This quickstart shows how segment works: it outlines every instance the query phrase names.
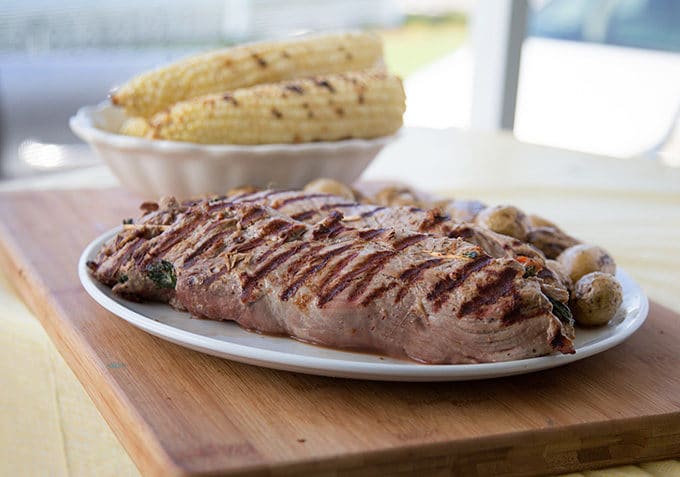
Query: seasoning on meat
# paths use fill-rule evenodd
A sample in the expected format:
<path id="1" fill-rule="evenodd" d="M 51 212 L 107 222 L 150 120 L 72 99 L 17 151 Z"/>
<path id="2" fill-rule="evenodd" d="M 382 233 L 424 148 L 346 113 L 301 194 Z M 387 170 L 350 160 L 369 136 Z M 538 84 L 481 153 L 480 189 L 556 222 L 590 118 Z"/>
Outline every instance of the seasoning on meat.
<path id="1" fill-rule="evenodd" d="M 197 317 L 215 320 L 232 320 L 247 329 L 294 338 L 335 348 L 358 349 L 429 363 L 467 363 L 512 360 L 574 350 L 568 318 L 555 315 L 561 311 L 542 290 L 541 278 L 526 275 L 525 266 L 512 256 L 525 246 L 490 235 L 479 240 L 494 253 L 468 239 L 483 236 L 472 226 L 437 219 L 426 233 L 418 230 L 427 215 L 423 210 L 406 215 L 399 208 L 350 205 L 340 211 L 332 207 L 320 210 L 338 197 L 328 196 L 301 197 L 301 192 L 268 192 L 181 203 L 166 198 L 155 211 L 147 212 L 135 226 L 166 225 L 152 234 L 142 234 L 138 228 L 125 229 L 104 246 L 90 267 L 94 276 L 119 295 L 132 299 L 164 301 Z M 311 210 L 319 211 L 303 223 L 290 217 Z M 344 221 L 344 212 L 361 220 Z"/>

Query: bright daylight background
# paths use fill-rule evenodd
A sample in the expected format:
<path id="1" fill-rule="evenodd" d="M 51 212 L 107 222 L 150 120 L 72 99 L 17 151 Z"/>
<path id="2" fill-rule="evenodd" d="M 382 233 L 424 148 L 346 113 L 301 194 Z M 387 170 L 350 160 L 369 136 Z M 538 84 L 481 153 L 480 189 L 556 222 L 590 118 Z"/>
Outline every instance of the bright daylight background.
<path id="1" fill-rule="evenodd" d="M 93 156 L 68 130 L 68 118 L 82 105 L 103 101 L 109 89 L 138 72 L 194 52 L 242 41 L 284 36 L 308 30 L 364 27 L 376 30 L 385 39 L 386 61 L 392 70 L 404 76 L 408 99 L 406 126 L 469 128 L 475 51 L 469 33 L 478 3 L 472 0 L 193 0 L 189 9 L 183 0 L 113 1 L 63 0 L 5 0 L 0 6 L 0 179 L 92 164 Z M 523 46 L 514 133 L 519 140 L 620 157 L 642 157 L 680 167 L 680 1 L 670 0 L 532 0 L 530 6 L 529 28 Z"/>

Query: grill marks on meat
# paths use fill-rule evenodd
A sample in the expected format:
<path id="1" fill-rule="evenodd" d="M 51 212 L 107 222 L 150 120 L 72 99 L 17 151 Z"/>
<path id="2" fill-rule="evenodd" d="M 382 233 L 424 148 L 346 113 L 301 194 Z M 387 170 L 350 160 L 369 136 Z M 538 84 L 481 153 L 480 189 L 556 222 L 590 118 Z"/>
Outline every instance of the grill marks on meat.
<path id="1" fill-rule="evenodd" d="M 116 286 L 124 296 L 165 301 L 200 317 L 219 320 L 232 319 L 248 329 L 289 335 L 305 341 L 343 348 L 357 347 L 431 363 L 479 362 L 505 360 L 547 354 L 557 349 L 568 353 L 574 349 L 534 278 L 525 279 L 520 263 L 508 258 L 492 258 L 464 240 L 403 228 L 379 226 L 395 214 L 393 208 L 349 205 L 329 196 L 278 191 L 265 191 L 233 198 L 179 204 L 147 214 L 141 223 L 174 219 L 163 232 L 147 236 L 137 230 L 125 230 L 103 248 L 92 267 L 95 277 L 111 286 L 124 272 L 130 279 Z M 163 259 L 173 264 L 177 277 L 177 289 L 157 291 L 146 277 L 143 264 Z M 328 214 L 312 226 L 287 217 L 293 204 L 309 206 L 308 201 L 328 200 Z M 345 221 L 337 206 L 358 216 L 368 213 L 366 221 Z M 283 214 L 261 203 L 269 200 L 278 204 Z M 447 220 L 433 217 L 441 229 Z"/>
<path id="2" fill-rule="evenodd" d="M 229 202 L 227 203 L 232 203 L 237 201 L 240 203 L 245 203 L 258 202 L 276 195 L 286 194 L 295 191 L 283 190 L 271 190 L 263 192 L 259 191 L 245 196 L 233 198 L 233 202 L 228 198 L 224 198 Z"/>
<path id="3" fill-rule="evenodd" d="M 405 249 L 414 244 L 422 241 L 426 239 L 428 235 L 422 234 L 414 234 L 416 235 L 407 236 L 401 239 L 396 241 L 393 246 L 396 251 L 400 251 Z"/>
<path id="4" fill-rule="evenodd" d="M 292 281 L 279 296 L 282 300 L 286 301 L 295 295 L 298 290 L 302 286 L 316 274 L 320 272 L 330 262 L 332 258 L 337 256 L 350 249 L 353 245 L 351 244 L 338 247 L 319 255 L 312 259 L 311 263 L 299 273 L 292 276 Z M 312 255 L 317 253 L 322 247 L 317 247 L 310 252 Z M 305 262 L 308 257 L 301 257 L 298 262 Z"/>
<path id="5" fill-rule="evenodd" d="M 295 227 L 295 224 L 292 224 L 288 221 L 283 220 L 279 219 L 274 219 L 269 222 L 264 228 L 263 226 L 263 232 L 265 236 L 275 233 L 280 233 L 287 229 Z M 264 209 L 260 209 L 261 213 L 264 214 Z"/>
<path id="6" fill-rule="evenodd" d="M 374 238 L 378 237 L 386 232 L 386 229 L 382 228 L 377 228 L 379 229 L 373 229 L 359 230 L 358 235 L 364 240 L 370 240 Z"/>
<path id="7" fill-rule="evenodd" d="M 317 288 L 317 305 L 322 307 L 338 294 L 341 291 L 337 283 L 335 286 L 339 288 L 334 292 L 332 288 L 330 292 L 325 292 L 335 278 L 339 276 L 342 271 L 359 255 L 359 251 L 354 249 L 336 262 L 325 275 L 321 275 L 320 284 Z M 346 286 L 342 288 L 343 290 Z"/>
<path id="8" fill-rule="evenodd" d="M 246 227 L 252 223 L 263 217 L 265 213 L 264 209 L 260 207 L 253 207 L 245 214 L 240 223 L 242 227 Z"/>
<path id="9" fill-rule="evenodd" d="M 302 221 L 306 221 L 318 214 L 318 211 L 314 210 L 307 210 L 309 211 L 305 211 L 291 215 L 291 218 L 295 220 Z"/>
<path id="10" fill-rule="evenodd" d="M 270 206 L 275 209 L 279 209 L 284 206 L 289 205 L 295 202 L 303 201 L 307 201 L 311 199 L 319 198 L 324 197 L 328 197 L 328 194 L 316 194 L 302 193 L 298 192 L 297 194 L 287 198 L 283 199 L 279 199 L 275 201 Z"/>
<path id="11" fill-rule="evenodd" d="M 445 277 L 436 283 L 427 295 L 426 300 L 433 301 L 434 309 L 438 311 L 446 302 L 450 296 L 450 293 L 460 286 L 474 273 L 482 269 L 491 263 L 491 259 L 487 256 L 481 256 L 468 262 L 455 272 Z"/>
<path id="12" fill-rule="evenodd" d="M 214 271 L 212 275 L 206 279 L 205 284 L 209 285 L 221 278 L 223 274 L 230 272 L 233 267 L 233 263 L 229 261 L 229 257 L 236 255 L 252 252 L 263 246 L 275 235 L 274 240 L 286 242 L 293 236 L 307 230 L 304 225 L 277 218 L 269 220 L 261 229 L 261 233 L 251 239 L 244 242 L 235 242 L 232 246 L 227 248 L 225 263 Z M 287 251 L 276 255 L 255 272 L 254 276 L 243 275 L 242 280 L 243 291 L 241 296 L 244 301 L 253 300 L 252 293 L 258 282 L 300 250 Z M 244 229 L 258 221 L 269 217 L 266 210 L 259 206 L 250 206 L 239 222 L 237 229 Z M 268 259 L 277 249 L 270 245 L 262 254 L 251 259 L 256 265 Z M 191 262 L 184 262 L 184 268 L 194 265 L 199 255 L 191 257 Z M 290 251 L 291 255 L 286 255 Z"/>
<path id="13" fill-rule="evenodd" d="M 220 240 L 223 244 L 225 240 L 224 229 L 220 227 L 221 223 L 217 222 L 208 227 L 204 234 L 203 240 L 200 245 L 187 255 L 185 257 L 182 264 L 183 267 L 187 267 L 192 265 L 204 254 L 213 247 L 220 244 Z M 227 225 L 233 225 L 234 221 L 228 221 Z"/>
<path id="14" fill-rule="evenodd" d="M 365 219 L 371 217 L 377 213 L 382 212 L 380 211 L 386 210 L 386 207 L 380 206 L 369 206 L 369 210 L 365 211 L 360 214 L 360 217 Z"/>
<path id="15" fill-rule="evenodd" d="M 317 305 L 322 308 L 344 290 L 349 287 L 352 282 L 358 278 L 364 276 L 363 281 L 368 280 L 372 280 L 373 276 L 382 268 L 388 260 L 397 253 L 389 250 L 381 250 L 372 253 L 345 273 L 339 276 L 327 286 L 329 287 L 321 290 L 317 301 Z M 350 292 L 349 299 L 350 302 L 355 301 L 359 292 L 357 287 L 354 287 L 352 292 Z"/>
<path id="16" fill-rule="evenodd" d="M 201 223 L 204 218 L 203 214 L 200 213 L 187 217 L 183 215 L 179 225 L 168 230 L 164 231 L 153 238 L 158 237 L 158 240 L 149 240 L 134 253 L 135 261 L 137 266 L 145 267 L 157 258 L 167 256 L 171 250 L 181 244 L 183 248 L 187 245 L 183 243 L 189 231 L 194 227 Z"/>
<path id="17" fill-rule="evenodd" d="M 439 258 L 435 258 L 414 265 L 409 268 L 401 273 L 399 277 L 406 285 L 414 281 L 427 269 L 438 265 L 442 263 L 443 259 Z"/>
<path id="18" fill-rule="evenodd" d="M 395 304 L 402 300 L 407 291 L 409 286 L 416 282 L 427 269 L 435 267 L 443 263 L 443 259 L 439 258 L 434 258 L 413 265 L 409 268 L 405 270 L 399 275 L 402 285 L 395 298 Z"/>
<path id="19" fill-rule="evenodd" d="M 517 270 L 507 269 L 501 272 L 496 279 L 487 284 L 480 286 L 478 294 L 473 296 L 462 304 L 459 309 L 459 316 L 474 314 L 482 315 L 487 310 L 488 306 L 497 303 L 502 297 L 509 297 L 511 301 L 511 310 L 514 310 L 515 305 L 519 297 L 514 289 L 513 282 L 517 275 Z M 502 319 L 506 319 L 507 314 L 504 314 Z"/>
<path id="20" fill-rule="evenodd" d="M 350 303 L 358 301 L 369 288 L 376 276 L 389 262 L 393 258 L 399 255 L 399 253 L 416 244 L 424 240 L 427 236 L 423 234 L 416 234 L 402 238 L 392 243 L 393 250 L 378 251 L 365 257 L 360 263 L 355 264 L 353 268 L 348 271 L 343 275 L 338 276 L 333 284 L 333 286 L 320 292 L 317 303 L 319 307 L 323 307 L 337 295 L 350 286 L 351 283 L 359 279 L 349 292 L 348 299 Z M 374 299 L 379 297 L 390 289 L 396 286 L 396 282 L 391 286 L 381 286 L 369 294 Z M 369 303 L 365 299 L 364 304 Z"/>
<path id="21" fill-rule="evenodd" d="M 398 286 L 398 282 L 394 281 L 390 281 L 388 284 L 379 286 L 369 293 L 365 297 L 361 302 L 361 305 L 365 307 L 372 303 L 373 301 L 378 299 L 382 297 L 386 293 L 394 288 Z"/>
<path id="22" fill-rule="evenodd" d="M 116 268 L 121 266 L 129 260 L 135 252 L 137 248 L 144 243 L 143 237 L 139 236 L 132 235 L 129 239 L 117 241 L 115 246 L 118 250 L 118 257 L 114 260 L 112 268 Z"/>
<path id="23" fill-rule="evenodd" d="M 425 212 L 425 216 L 418 228 L 420 231 L 425 232 L 430 230 L 445 222 L 450 220 L 450 216 L 447 215 L 438 209 L 433 209 Z"/>
<path id="24" fill-rule="evenodd" d="M 253 301 L 253 290 L 268 274 L 274 271 L 280 266 L 303 249 L 309 247 L 309 243 L 301 243 L 294 246 L 290 249 L 280 253 L 274 256 L 268 261 L 255 271 L 254 275 L 243 274 L 241 278 L 242 280 L 242 287 L 241 300 L 246 303 L 252 301 Z"/>
<path id="25" fill-rule="evenodd" d="M 520 255 L 542 259 L 541 253 L 529 244 L 490 231 L 474 224 L 454 222 L 450 216 L 438 209 L 424 210 L 412 207 L 388 207 L 348 202 L 340 197 L 317 193 L 306 193 L 298 191 L 265 191 L 241 198 L 229 198 L 214 203 L 213 207 L 226 206 L 246 202 L 272 207 L 291 218 L 311 224 L 315 224 L 326 217 L 329 211 L 340 209 L 345 217 L 353 219 L 346 223 L 353 228 L 362 229 L 390 228 L 406 232 L 425 232 L 440 236 L 461 237 L 483 248 L 486 253 L 497 258 L 508 256 L 516 257 Z"/>
<path id="26" fill-rule="evenodd" d="M 313 235 L 315 239 L 324 238 L 333 238 L 346 229 L 346 227 L 342 224 L 343 214 L 337 211 L 332 211 L 327 217 L 314 226 Z"/>
<path id="27" fill-rule="evenodd" d="M 242 244 L 236 246 L 233 250 L 236 253 L 244 253 L 249 252 L 263 244 L 265 240 L 263 237 L 256 237 Z"/>
<path id="28" fill-rule="evenodd" d="M 354 202 L 343 202 L 339 203 L 337 202 L 333 202 L 335 203 L 330 203 L 322 205 L 319 209 L 319 210 L 324 211 L 326 211 L 334 209 L 351 208 L 356 207 L 357 204 Z"/>

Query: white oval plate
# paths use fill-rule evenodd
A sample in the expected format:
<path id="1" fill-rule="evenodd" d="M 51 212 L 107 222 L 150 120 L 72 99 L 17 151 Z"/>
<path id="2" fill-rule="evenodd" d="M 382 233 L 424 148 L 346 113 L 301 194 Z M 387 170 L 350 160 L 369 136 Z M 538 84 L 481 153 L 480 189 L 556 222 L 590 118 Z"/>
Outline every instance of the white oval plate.
<path id="1" fill-rule="evenodd" d="M 166 340 L 197 351 L 257 366 L 324 376 L 389 381 L 458 381 L 501 377 L 538 371 L 559 366 L 597 354 L 621 343 L 635 332 L 644 322 L 648 313 L 648 301 L 641 289 L 625 272 L 618 270 L 617 277 L 623 286 L 624 296 L 623 303 L 616 317 L 606 326 L 594 329 L 577 329 L 576 353 L 572 355 L 557 354 L 536 358 L 494 363 L 450 365 L 426 365 L 369 354 L 341 351 L 302 343 L 290 338 L 266 336 L 244 330 L 234 323 L 193 319 L 187 312 L 179 312 L 164 304 L 131 302 L 112 295 L 110 288 L 96 281 L 89 272 L 86 262 L 95 258 L 97 252 L 106 241 L 119 231 L 119 227 L 102 235 L 89 244 L 80 257 L 78 268 L 81 283 L 92 298 L 107 310 L 145 331 Z"/>

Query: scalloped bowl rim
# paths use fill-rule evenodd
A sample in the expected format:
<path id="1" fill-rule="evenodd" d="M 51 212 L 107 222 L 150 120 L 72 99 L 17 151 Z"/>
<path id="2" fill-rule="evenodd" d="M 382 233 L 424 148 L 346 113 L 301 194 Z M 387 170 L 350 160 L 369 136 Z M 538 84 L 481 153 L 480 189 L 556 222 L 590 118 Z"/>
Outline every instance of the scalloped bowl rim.
<path id="1" fill-rule="evenodd" d="M 230 153 L 244 152 L 262 154 L 286 151 L 290 152 L 317 151 L 345 148 L 350 149 L 370 149 L 378 146 L 382 147 L 393 141 L 400 135 L 399 131 L 394 134 L 370 139 L 357 138 L 334 141 L 324 141 L 293 144 L 270 144 L 248 145 L 225 144 L 213 145 L 176 141 L 149 139 L 123 135 L 102 129 L 95 124 L 95 117 L 109 111 L 123 113 L 120 109 L 112 105 L 108 101 L 95 106 L 83 106 L 70 119 L 69 123 L 70 127 L 75 134 L 86 142 L 107 145 L 118 149 L 184 153 L 189 152 L 199 152 L 214 157 L 223 156 Z"/>

